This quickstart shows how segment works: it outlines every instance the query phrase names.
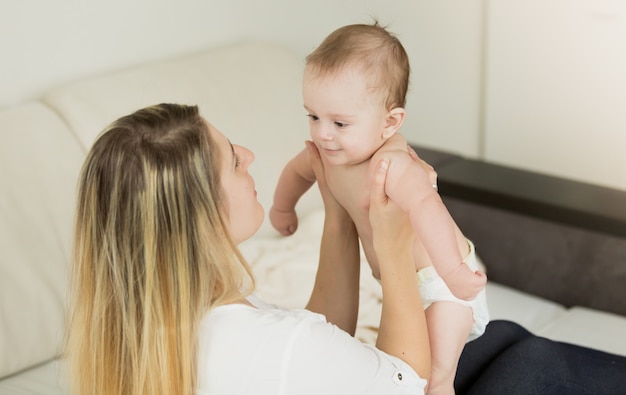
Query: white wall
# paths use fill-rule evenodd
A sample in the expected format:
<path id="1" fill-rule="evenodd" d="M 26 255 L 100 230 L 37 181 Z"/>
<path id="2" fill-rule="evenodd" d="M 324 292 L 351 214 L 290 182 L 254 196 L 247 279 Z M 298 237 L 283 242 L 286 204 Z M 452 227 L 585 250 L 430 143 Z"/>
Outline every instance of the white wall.
<path id="1" fill-rule="evenodd" d="M 485 158 L 506 164 L 626 190 L 626 0 L 535 0 L 513 1 L 489 0 L 488 4 L 486 82 Z"/>
<path id="2" fill-rule="evenodd" d="M 345 24 L 371 21 L 373 15 L 399 35 L 410 55 L 414 72 L 407 108 L 409 115 L 403 131 L 411 141 L 474 156 L 478 153 L 480 66 L 481 0 L 397 0 L 391 1 L 326 0 L 308 1 L 266 0 L 259 2 L 252 0 L 186 0 L 177 2 L 161 0 L 26 0 L 20 1 L 0 0 L 0 108 L 36 97 L 61 84 L 93 75 L 245 38 L 266 38 L 281 42 L 304 57 L 331 31 Z"/>
<path id="3" fill-rule="evenodd" d="M 344 24 L 370 21 L 374 15 L 401 38 L 411 58 L 413 73 L 407 108 L 408 116 L 403 132 L 411 141 L 427 146 L 566 177 L 626 189 L 626 48 L 626 0 L 333 0 L 301 1 L 279 0 L 184 0 L 176 2 L 163 0 L 0 0 L 0 108 L 33 99 L 61 84 L 86 77 L 246 38 L 271 39 L 282 43 L 304 57 L 331 31 Z"/>

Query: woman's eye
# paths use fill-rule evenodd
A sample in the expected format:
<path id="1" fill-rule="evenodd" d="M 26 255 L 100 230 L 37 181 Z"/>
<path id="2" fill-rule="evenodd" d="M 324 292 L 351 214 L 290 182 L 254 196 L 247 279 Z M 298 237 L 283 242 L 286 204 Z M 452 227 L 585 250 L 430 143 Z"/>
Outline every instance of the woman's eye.
<path id="1" fill-rule="evenodd" d="M 241 158 L 240 156 L 236 154 L 235 157 L 235 168 L 238 168 L 241 162 Z"/>

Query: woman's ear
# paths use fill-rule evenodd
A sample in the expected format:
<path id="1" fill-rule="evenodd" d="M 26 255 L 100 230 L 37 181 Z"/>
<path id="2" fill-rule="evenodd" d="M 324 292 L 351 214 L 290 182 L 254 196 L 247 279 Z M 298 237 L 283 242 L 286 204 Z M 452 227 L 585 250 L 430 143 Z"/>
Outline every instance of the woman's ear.
<path id="1" fill-rule="evenodd" d="M 396 107 L 389 111 L 386 116 L 385 125 L 383 132 L 383 138 L 386 139 L 390 138 L 392 136 L 399 130 L 403 123 L 406 115 L 405 109 L 401 107 Z"/>

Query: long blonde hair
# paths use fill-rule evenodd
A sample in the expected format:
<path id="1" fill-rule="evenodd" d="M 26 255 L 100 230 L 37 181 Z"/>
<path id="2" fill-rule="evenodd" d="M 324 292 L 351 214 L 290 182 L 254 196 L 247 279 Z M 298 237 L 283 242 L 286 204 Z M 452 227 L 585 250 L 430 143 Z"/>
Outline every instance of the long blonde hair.
<path id="1" fill-rule="evenodd" d="M 219 153 L 212 141 L 207 124 L 195 106 L 162 104 L 140 110 L 116 121 L 100 135 L 87 156 L 80 176 L 76 216 L 70 311 L 66 336 L 66 351 L 73 390 L 81 394 L 189 394 L 195 393 L 197 332 L 200 320 L 213 307 L 240 299 L 254 286 L 250 268 L 229 236 L 223 217 L 225 202 L 219 176 Z"/>

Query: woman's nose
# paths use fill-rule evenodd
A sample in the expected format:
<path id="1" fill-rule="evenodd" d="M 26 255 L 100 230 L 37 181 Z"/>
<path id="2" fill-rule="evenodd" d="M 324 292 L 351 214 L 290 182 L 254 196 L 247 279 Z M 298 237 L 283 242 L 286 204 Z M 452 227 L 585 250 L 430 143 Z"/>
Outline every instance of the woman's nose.
<path id="1" fill-rule="evenodd" d="M 243 158 L 243 161 L 246 167 L 250 165 L 255 159 L 255 157 L 254 153 L 250 150 L 244 147 L 240 146 L 241 152 L 240 156 Z"/>

